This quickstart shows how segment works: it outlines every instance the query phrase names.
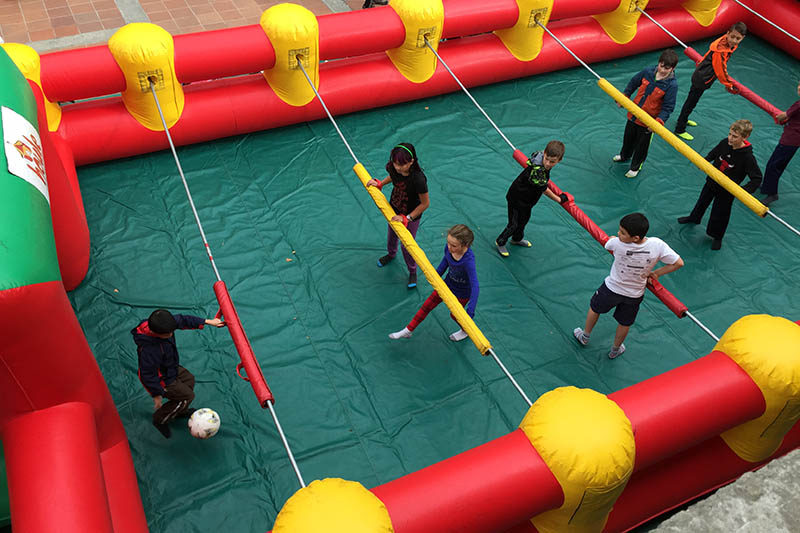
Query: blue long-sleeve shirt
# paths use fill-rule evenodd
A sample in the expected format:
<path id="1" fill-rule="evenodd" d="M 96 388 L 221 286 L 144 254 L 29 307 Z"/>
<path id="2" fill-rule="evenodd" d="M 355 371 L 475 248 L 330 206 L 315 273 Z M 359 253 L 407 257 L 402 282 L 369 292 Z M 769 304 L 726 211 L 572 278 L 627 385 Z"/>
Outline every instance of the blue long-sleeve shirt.
<path id="1" fill-rule="evenodd" d="M 479 294 L 479 284 L 475 264 L 475 257 L 472 249 L 468 249 L 464 255 L 457 262 L 454 258 L 445 244 L 443 259 L 437 268 L 437 272 L 442 276 L 447 270 L 447 275 L 444 279 L 445 283 L 451 290 L 456 297 L 461 299 L 468 298 L 469 300 L 466 309 L 467 313 L 473 318 Z"/>

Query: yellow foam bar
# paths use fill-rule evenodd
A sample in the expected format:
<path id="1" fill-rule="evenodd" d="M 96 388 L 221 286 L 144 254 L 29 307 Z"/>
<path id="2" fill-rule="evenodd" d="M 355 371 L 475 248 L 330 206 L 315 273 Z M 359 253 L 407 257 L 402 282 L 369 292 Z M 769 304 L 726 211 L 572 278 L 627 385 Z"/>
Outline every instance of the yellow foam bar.
<path id="1" fill-rule="evenodd" d="M 410 253 L 429 282 L 437 292 L 449 309 L 461 327 L 468 335 L 481 354 L 485 355 L 492 347 L 488 340 L 470 317 L 428 259 L 424 252 L 417 244 L 414 238 L 402 223 L 390 220 L 396 214 L 381 191 L 376 187 L 367 187 L 367 184 L 372 177 L 362 163 L 354 165 L 353 170 L 399 238 L 404 247 Z"/>
<path id="2" fill-rule="evenodd" d="M 604 91 L 642 122 L 651 130 L 662 138 L 691 162 L 760 217 L 766 216 L 768 208 L 740 187 L 674 134 L 636 105 L 620 91 L 605 79 L 601 78 L 597 82 L 600 87 Z"/>

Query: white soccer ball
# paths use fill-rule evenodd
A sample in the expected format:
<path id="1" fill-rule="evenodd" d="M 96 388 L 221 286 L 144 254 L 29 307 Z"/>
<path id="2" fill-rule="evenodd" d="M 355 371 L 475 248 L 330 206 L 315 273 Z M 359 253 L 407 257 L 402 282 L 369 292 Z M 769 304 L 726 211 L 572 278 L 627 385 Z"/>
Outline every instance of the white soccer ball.
<path id="1" fill-rule="evenodd" d="M 207 439 L 216 435 L 220 427 L 220 417 L 215 411 L 209 408 L 201 408 L 194 412 L 189 419 L 188 424 L 189 431 L 193 437 L 200 439 Z"/>

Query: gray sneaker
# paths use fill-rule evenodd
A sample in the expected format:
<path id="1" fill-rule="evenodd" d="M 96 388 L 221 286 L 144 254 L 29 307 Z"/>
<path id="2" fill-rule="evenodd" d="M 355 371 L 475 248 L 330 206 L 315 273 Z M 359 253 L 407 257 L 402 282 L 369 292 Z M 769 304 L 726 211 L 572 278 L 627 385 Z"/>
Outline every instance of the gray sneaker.
<path id="1" fill-rule="evenodd" d="M 509 253 L 505 245 L 499 245 L 496 240 L 495 244 L 498 252 L 502 257 L 509 257 Z"/>
<path id="2" fill-rule="evenodd" d="M 531 247 L 532 243 L 526 239 L 522 239 L 518 241 L 511 240 L 510 242 L 513 246 L 514 245 L 525 247 Z"/>

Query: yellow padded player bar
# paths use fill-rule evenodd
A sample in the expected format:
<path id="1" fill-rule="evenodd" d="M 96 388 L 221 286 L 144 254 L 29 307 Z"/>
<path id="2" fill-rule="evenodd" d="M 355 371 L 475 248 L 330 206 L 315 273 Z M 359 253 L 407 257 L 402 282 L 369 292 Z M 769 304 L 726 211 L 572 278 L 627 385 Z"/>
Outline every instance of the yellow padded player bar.
<path id="1" fill-rule="evenodd" d="M 361 162 L 353 166 L 354 171 L 406 249 L 412 256 L 427 279 L 440 296 L 460 325 L 478 349 L 483 356 L 493 347 L 462 306 L 430 262 L 424 252 L 417 244 L 414 238 L 401 222 L 390 221 L 392 217 L 396 214 L 378 187 L 367 187 L 367 183 L 372 178 Z"/>

